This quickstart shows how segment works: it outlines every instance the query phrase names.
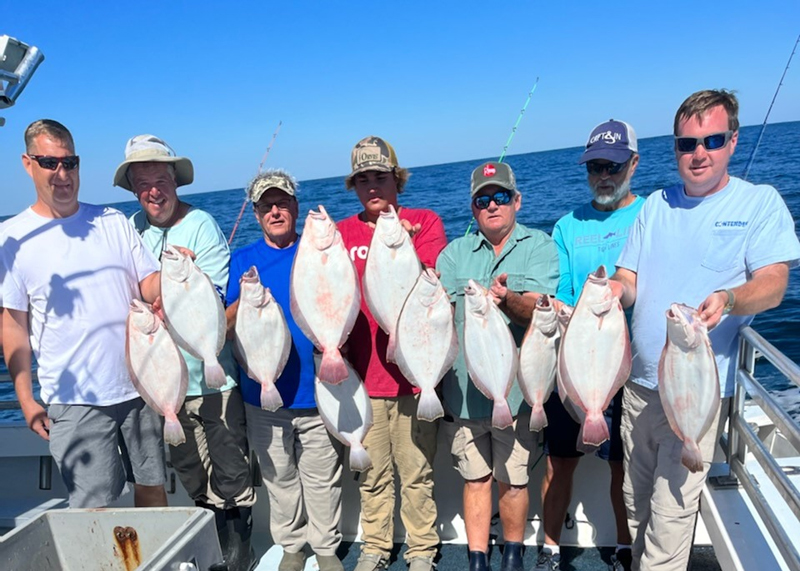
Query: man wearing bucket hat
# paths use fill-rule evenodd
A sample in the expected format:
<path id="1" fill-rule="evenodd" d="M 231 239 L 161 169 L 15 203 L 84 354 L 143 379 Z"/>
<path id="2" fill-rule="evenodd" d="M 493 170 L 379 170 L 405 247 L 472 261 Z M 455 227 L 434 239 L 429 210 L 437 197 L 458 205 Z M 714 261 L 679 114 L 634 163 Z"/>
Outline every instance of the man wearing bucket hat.
<path id="1" fill-rule="evenodd" d="M 258 456 L 270 503 L 270 530 L 274 542 L 283 548 L 283 555 L 277 566 L 277 571 L 301 571 L 306 568 L 306 544 L 315 552 L 318 571 L 343 571 L 343 565 L 335 554 L 343 538 L 338 528 L 341 515 L 342 445 L 330 436 L 316 407 L 314 388 L 314 346 L 297 325 L 290 310 L 290 276 L 299 241 L 296 225 L 298 216 L 297 183 L 287 171 L 272 168 L 259 174 L 247 185 L 246 194 L 262 232 L 262 238 L 233 252 L 227 294 L 229 305 L 226 311 L 229 333 L 234 330 L 240 295 L 240 277 L 252 267 L 256 267 L 262 285 L 269 288 L 274 299 L 282 308 L 292 339 L 292 346 L 287 363 L 276 384 L 283 405 L 275 411 L 263 410 L 261 404 L 261 385 L 240 367 L 239 376 L 245 407 L 249 443 Z M 262 560 L 261 566 L 268 565 L 273 569 L 276 562 Z"/>
<path id="2" fill-rule="evenodd" d="M 252 527 L 251 508 L 256 499 L 249 464 L 244 412 L 241 395 L 236 384 L 236 369 L 230 346 L 227 342 L 218 358 L 227 375 L 227 383 L 218 390 L 206 387 L 202 361 L 181 349 L 189 371 L 189 382 L 186 399 L 178 415 L 188 441 L 180 446 L 170 446 L 170 459 L 188 493 L 195 503 L 214 512 L 224 558 L 230 570 L 249 569 L 252 565 L 250 538 Z M 163 250 L 169 245 L 187 248 L 195 254 L 195 263 L 212 281 L 221 294 L 227 286 L 230 252 L 222 231 L 210 215 L 178 199 L 176 188 L 193 182 L 193 165 L 188 158 L 178 157 L 163 140 L 152 135 L 138 135 L 128 141 L 125 151 L 125 159 L 115 171 L 114 184 L 133 192 L 143 209 L 129 218 L 146 246 L 159 259 Z"/>
<path id="3" fill-rule="evenodd" d="M 523 542 L 529 507 L 528 485 L 531 454 L 537 442 L 529 427 L 530 408 L 524 401 L 518 384 L 514 383 L 507 398 L 514 420 L 512 425 L 502 430 L 492 426 L 493 402 L 482 394 L 469 377 L 464 355 L 461 349 L 451 371 L 444 377 L 442 385 L 446 415 L 442 426 L 447 433 L 455 466 L 465 481 L 463 492 L 464 520 L 469 549 L 469 571 L 490 571 L 488 551 L 492 509 L 492 480 L 498 483 L 500 516 L 504 539 L 500 571 L 523 571 Z M 464 347 L 465 298 L 464 289 L 470 279 L 489 289 L 493 300 L 502 311 L 518 348 L 521 343 L 537 300 L 542 295 L 554 295 L 558 281 L 558 260 L 556 248 L 551 238 L 541 231 L 527 228 L 515 220 L 523 200 L 512 169 L 505 163 L 489 162 L 476 167 L 471 176 L 471 213 L 477 223 L 478 231 L 450 242 L 437 261 L 442 283 L 455 306 L 455 319 L 460 348 Z"/>
<path id="4" fill-rule="evenodd" d="M 610 271 L 615 265 L 636 216 L 644 203 L 644 199 L 631 193 L 631 181 L 639 162 L 637 139 L 634 129 L 627 123 L 611 119 L 596 126 L 590 134 L 578 164 L 585 164 L 593 200 L 561 218 L 553 229 L 553 238 L 558 249 L 560 274 L 556 299 L 569 307 L 576 304 L 588 275 L 602 264 Z M 560 537 L 572 497 L 573 477 L 583 452 L 576 449 L 580 426 L 566 410 L 559 395 L 554 392 L 545 404 L 548 424 L 544 431 L 547 460 L 546 472 L 542 482 L 544 545 L 535 569 L 552 570 L 560 560 Z M 614 571 L 629 571 L 631 564 L 631 541 L 622 491 L 623 475 L 623 450 L 620 430 L 622 390 L 620 390 L 605 413 L 611 436 L 596 452 L 597 456 L 609 462 L 611 473 L 611 500 L 617 528 L 617 549 L 612 563 Z"/>
<path id="5" fill-rule="evenodd" d="M 434 499 L 432 466 L 436 448 L 437 426 L 435 422 L 419 421 L 416 416 L 418 390 L 405 379 L 396 364 L 387 361 L 385 353 L 388 337 L 375 320 L 362 296 L 361 311 L 349 339 L 348 357 L 365 384 L 372 403 L 374 423 L 364 442 L 374 467 L 360 475 L 362 549 L 356 571 L 369 571 L 386 569 L 393 544 L 393 523 L 395 499 L 395 467 L 399 476 L 401 492 L 400 514 L 407 532 L 407 548 L 404 557 L 411 571 L 431 571 L 440 541 L 435 527 L 437 511 Z M 412 235 L 412 242 L 422 263 L 432 268 L 447 242 L 441 219 L 433 211 L 400 207 L 398 200 L 410 175 L 408 170 L 400 167 L 394 149 L 382 138 L 370 136 L 358 141 L 351 153 L 351 172 L 345 179 L 345 187 L 355 192 L 364 210 L 338 223 L 338 229 L 362 279 L 377 218 L 391 206 L 396 210 L 402 223 Z"/>

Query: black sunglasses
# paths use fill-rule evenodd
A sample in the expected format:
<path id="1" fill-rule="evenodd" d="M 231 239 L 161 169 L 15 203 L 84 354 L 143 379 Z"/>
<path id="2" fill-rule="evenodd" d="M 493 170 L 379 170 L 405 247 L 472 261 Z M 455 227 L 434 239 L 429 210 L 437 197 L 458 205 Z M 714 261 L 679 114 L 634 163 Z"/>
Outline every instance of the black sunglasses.
<path id="1" fill-rule="evenodd" d="M 476 196 L 472 202 L 475 208 L 479 210 L 487 209 L 492 201 L 498 206 L 508 204 L 511 200 L 513 193 L 506 189 L 498 191 L 491 195 Z"/>
<path id="2" fill-rule="evenodd" d="M 686 137 L 675 137 L 675 145 L 678 152 L 684 154 L 693 153 L 696 149 L 698 145 L 702 145 L 707 151 L 717 150 L 725 147 L 732 138 L 733 131 L 729 130 L 724 132 L 712 134 L 702 138 Z"/>
<path id="3" fill-rule="evenodd" d="M 586 168 L 589 175 L 599 175 L 606 171 L 610 175 L 615 175 L 624 170 L 628 163 L 627 161 L 622 163 L 611 162 L 603 163 L 598 163 L 594 161 L 590 161 L 586 163 Z"/>
<path id="4" fill-rule="evenodd" d="M 41 168 L 55 171 L 58 167 L 59 163 L 62 164 L 65 170 L 72 170 L 79 166 L 79 156 L 72 155 L 74 156 L 57 157 L 42 155 L 33 155 L 29 154 L 27 156 L 36 161 Z"/>

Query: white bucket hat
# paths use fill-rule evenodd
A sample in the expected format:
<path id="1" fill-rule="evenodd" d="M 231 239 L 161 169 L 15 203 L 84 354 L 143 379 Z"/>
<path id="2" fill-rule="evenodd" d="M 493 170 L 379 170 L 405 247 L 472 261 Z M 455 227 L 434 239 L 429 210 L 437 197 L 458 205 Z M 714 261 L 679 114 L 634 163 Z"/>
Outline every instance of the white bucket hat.
<path id="1" fill-rule="evenodd" d="M 133 163 L 154 162 L 174 163 L 176 178 L 176 185 L 181 186 L 193 183 L 194 176 L 192 163 L 188 158 L 178 157 L 165 141 L 153 135 L 143 134 L 131 138 L 127 143 L 125 151 L 125 160 L 117 167 L 113 182 L 114 186 L 118 186 L 133 191 L 127 176 L 128 167 Z"/>

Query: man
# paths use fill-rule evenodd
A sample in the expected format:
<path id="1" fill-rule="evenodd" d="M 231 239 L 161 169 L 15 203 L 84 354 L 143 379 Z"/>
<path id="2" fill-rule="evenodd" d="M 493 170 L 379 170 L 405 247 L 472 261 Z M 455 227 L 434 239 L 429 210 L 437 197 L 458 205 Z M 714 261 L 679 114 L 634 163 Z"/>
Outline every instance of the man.
<path id="1" fill-rule="evenodd" d="M 612 119 L 597 126 L 592 130 L 579 163 L 586 165 L 592 201 L 561 218 L 555 225 L 553 238 L 558 249 L 560 273 L 556 300 L 574 308 L 588 275 L 602 265 L 613 268 L 625 243 L 629 230 L 645 200 L 631 193 L 631 181 L 639 162 L 636 134 L 630 124 Z M 544 405 L 549 424 L 544 431 L 547 465 L 541 488 L 543 511 L 544 545 L 535 569 L 556 570 L 560 561 L 560 537 L 572 495 L 574 473 L 583 454 L 577 447 L 580 426 L 566 410 L 558 394 L 554 393 Z M 621 392 L 615 396 L 606 414 L 611 439 L 601 446 L 596 455 L 609 462 L 611 472 L 611 500 L 617 528 L 617 550 L 611 561 L 615 571 L 629 571 L 631 558 L 630 537 L 622 492 L 623 474 L 623 453 L 620 432 Z"/>
<path id="2" fill-rule="evenodd" d="M 466 482 L 463 491 L 464 519 L 469 547 L 469 571 L 485 571 L 489 569 L 487 556 L 492 508 L 492 480 L 498 482 L 500 515 L 505 543 L 501 571 L 522 571 L 523 542 L 529 507 L 528 484 L 531 451 L 535 444 L 535 438 L 529 428 L 530 408 L 524 403 L 518 384 L 513 384 L 508 401 L 515 419 L 512 426 L 501 430 L 491 426 L 492 402 L 480 393 L 469 377 L 462 350 L 450 374 L 444 377 L 443 392 L 446 410 L 445 425 L 452 443 L 451 450 L 456 467 Z M 527 228 L 515 221 L 522 200 L 512 169 L 504 163 L 488 162 L 473 170 L 471 181 L 472 214 L 478 225 L 477 232 L 458 239 L 449 244 L 440 257 L 437 266 L 443 284 L 455 306 L 455 320 L 461 348 L 463 344 L 465 287 L 471 278 L 489 289 L 492 297 L 507 319 L 516 343 L 520 345 L 537 299 L 542 295 L 555 295 L 558 279 L 558 254 L 552 239 L 543 232 Z"/>
<path id="3" fill-rule="evenodd" d="M 676 160 L 683 183 L 651 194 L 640 212 L 617 264 L 614 289 L 626 308 L 635 303 L 632 322 L 633 369 L 624 393 L 622 425 L 625 470 L 624 493 L 633 545 L 633 569 L 686 569 L 699 499 L 734 389 L 739 327 L 749 324 L 756 314 L 779 305 L 787 285 L 789 269 L 799 264 L 800 248 L 791 215 L 776 189 L 766 185 L 754 185 L 729 175 L 727 167 L 738 142 L 738 100 L 728 91 L 706 90 L 691 95 L 678 109 L 674 122 Z M 720 377 L 722 405 L 712 428 L 699 443 L 704 459 L 704 470 L 692 474 L 679 460 L 682 443 L 669 427 L 658 393 L 658 361 L 666 337 L 665 312 L 673 301 L 697 307 L 709 328 Z"/>
<path id="4" fill-rule="evenodd" d="M 206 386 L 203 361 L 181 350 L 189 372 L 187 396 L 178 416 L 187 438 L 186 443 L 169 447 L 171 461 L 188 493 L 195 503 L 214 512 L 224 560 L 231 570 L 248 569 L 253 565 L 250 543 L 252 526 L 251 509 L 256 499 L 250 471 L 244 413 L 241 395 L 236 385 L 236 369 L 228 343 L 218 358 L 227 376 L 227 383 L 219 389 L 210 389 Z M 193 183 L 193 165 L 189 159 L 177 156 L 164 141 L 152 135 L 137 135 L 127 142 L 124 159 L 115 172 L 114 185 L 132 191 L 143 208 L 129 218 L 147 248 L 160 260 L 162 251 L 170 244 L 193 251 L 196 265 L 208 276 L 221 294 L 227 285 L 230 253 L 224 236 L 214 219 L 207 213 L 179 199 L 176 192 L 177 187 Z"/>
<path id="5" fill-rule="evenodd" d="M 282 308 L 293 341 L 288 361 L 276 384 L 284 406 L 273 412 L 261 409 L 260 400 L 261 385 L 240 367 L 240 379 L 247 421 L 248 439 L 258 458 L 269 495 L 272 539 L 285 551 L 277 571 L 302 571 L 305 567 L 305 544 L 315 552 L 319 571 L 343 571 L 343 565 L 335 554 L 343 536 L 338 529 L 341 513 L 342 446 L 329 435 L 317 410 L 314 392 L 314 371 L 313 344 L 302 332 L 294 320 L 290 308 L 290 276 L 299 241 L 296 225 L 298 215 L 297 184 L 294 178 L 282 169 L 264 171 L 251 181 L 246 190 L 264 238 L 233 252 L 227 295 L 230 304 L 226 311 L 230 336 L 234 330 L 240 294 L 240 277 L 253 266 L 257 268 L 261 281 Z"/>
<path id="6" fill-rule="evenodd" d="M 393 518 L 395 501 L 394 474 L 396 469 L 400 480 L 401 516 L 407 532 L 407 548 L 404 557 L 411 571 L 431 571 L 438 550 L 439 538 L 435 527 L 437 514 L 434 498 L 432 466 L 436 449 L 437 423 L 418 420 L 416 416 L 419 390 L 404 378 L 397 365 L 386 360 L 388 337 L 373 317 L 362 294 L 361 310 L 348 342 L 348 357 L 364 382 L 372 404 L 374 423 L 364 442 L 374 466 L 360 476 L 362 548 L 356 571 L 369 571 L 386 569 L 393 544 Z M 370 135 L 358 142 L 351 153 L 351 172 L 345 179 L 346 188 L 354 190 L 364 210 L 338 223 L 338 227 L 361 279 L 364 275 L 366 260 L 377 220 L 382 212 L 394 207 L 402 223 L 412 236 L 412 242 L 421 261 L 426 266 L 433 267 L 439 254 L 447 243 L 441 218 L 430 210 L 401 207 L 397 201 L 410 175 L 408 170 L 400 167 L 394 149 L 383 139 Z"/>
<path id="7" fill-rule="evenodd" d="M 34 183 L 37 198 L 33 205 L 4 224 L 2 258 L 7 272 L 3 280 L 3 337 L 6 361 L 27 425 L 50 444 L 50 449 L 69 493 L 69 505 L 77 509 L 108 506 L 127 490 L 126 480 L 133 483 L 136 506 L 166 506 L 162 424 L 157 414 L 143 403 L 131 382 L 125 362 L 125 325 L 131 300 L 141 297 L 152 303 L 160 294 L 158 264 L 120 212 L 113 209 L 79 202 L 79 161 L 70 132 L 58 122 L 46 119 L 33 122 L 26 130 L 22 163 Z M 36 355 L 42 400 L 48 405 L 47 411 L 37 403 L 32 392 L 31 354 Z"/>

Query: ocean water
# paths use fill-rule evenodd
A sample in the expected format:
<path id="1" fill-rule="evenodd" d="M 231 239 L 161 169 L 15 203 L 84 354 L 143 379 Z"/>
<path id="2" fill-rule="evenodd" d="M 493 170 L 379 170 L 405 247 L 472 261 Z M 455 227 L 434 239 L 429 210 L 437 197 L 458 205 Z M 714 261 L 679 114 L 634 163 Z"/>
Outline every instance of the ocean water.
<path id="1" fill-rule="evenodd" d="M 508 156 L 505 161 L 514 169 L 523 199 L 518 219 L 521 223 L 550 233 L 558 218 L 590 199 L 585 168 L 577 164 L 582 148 L 571 148 Z M 471 218 L 469 203 L 469 180 L 472 169 L 483 162 L 498 157 L 485 157 L 466 161 L 414 168 L 400 203 L 407 206 L 433 209 L 443 218 L 447 235 L 450 240 L 465 234 Z M 800 121 L 768 125 L 748 178 L 753 182 L 771 184 L 779 190 L 797 223 L 800 219 Z M 798 335 L 800 320 L 800 270 L 793 270 L 790 276 L 789 288 L 780 307 L 757 316 L 753 325 L 765 338 L 795 362 L 800 362 Z M 663 136 L 639 140 L 640 162 L 633 181 L 633 192 L 644 196 L 679 181 L 674 158 L 672 136 Z M 339 220 L 360 210 L 358 198 L 344 187 L 343 176 L 300 182 L 298 197 L 301 206 L 300 227 L 308 209 L 323 205 L 334 219 Z M 208 193 L 182 196 L 184 200 L 212 214 L 228 237 L 237 220 L 244 197 L 242 188 Z M 800 416 L 800 401 L 797 389 L 768 364 L 759 364 L 757 372 L 764 383 L 796 417 Z M 730 166 L 731 175 L 742 176 L 761 127 L 743 127 L 740 132 L 738 147 Z M 260 238 L 261 234 L 250 207 L 245 209 L 231 248 L 237 248 Z M 129 215 L 138 208 L 138 203 L 131 201 L 112 205 Z M 342 149 L 342 173 L 348 172 L 349 149 Z M 10 387 L 0 385 L 0 400 L 11 398 Z"/>

